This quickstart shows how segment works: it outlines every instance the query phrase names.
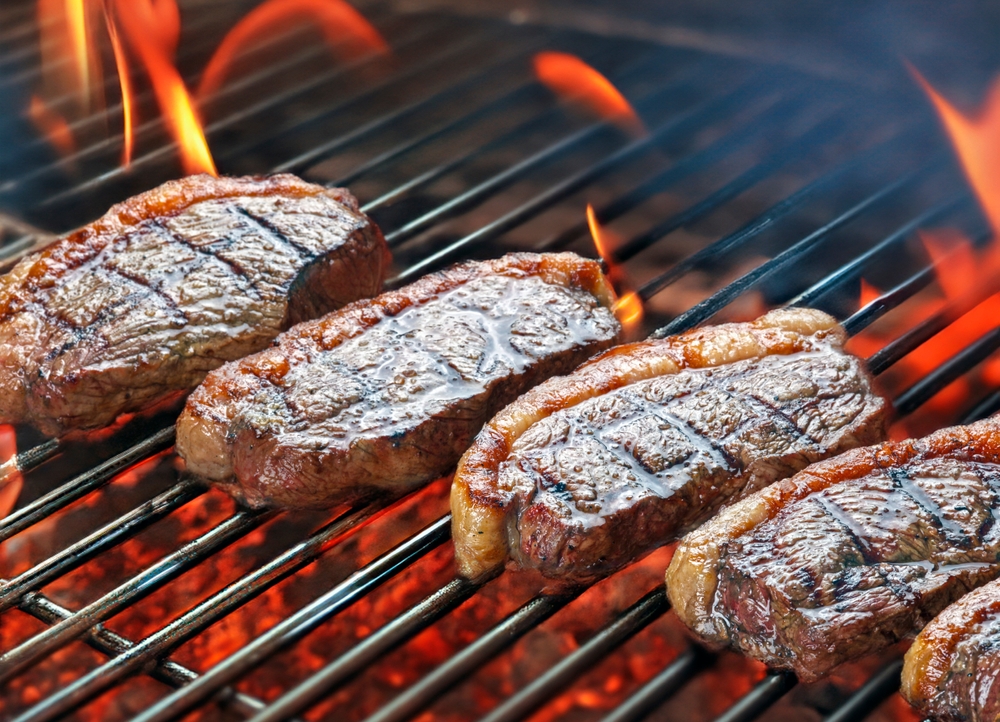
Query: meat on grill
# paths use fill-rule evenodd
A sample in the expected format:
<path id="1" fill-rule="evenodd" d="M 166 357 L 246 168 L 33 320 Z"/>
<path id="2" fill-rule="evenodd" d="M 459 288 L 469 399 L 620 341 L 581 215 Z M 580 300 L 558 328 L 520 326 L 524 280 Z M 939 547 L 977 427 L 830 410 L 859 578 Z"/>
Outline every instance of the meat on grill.
<path id="1" fill-rule="evenodd" d="M 178 423 L 177 446 L 191 471 L 222 485 L 252 507 L 320 508 L 357 499 L 376 492 L 399 493 L 450 472 L 484 422 L 526 389 L 554 374 L 564 373 L 617 341 L 621 329 L 610 310 L 614 295 L 597 262 L 566 254 L 512 254 L 493 261 L 464 263 L 368 301 L 360 301 L 316 321 L 301 324 L 277 338 L 274 347 L 213 372 L 191 396 Z"/>
<path id="2" fill-rule="evenodd" d="M 18 263 L 0 282 L 0 423 L 31 423 L 47 434 L 104 426 L 123 413 L 145 408 L 196 386 L 210 369 L 263 348 L 284 328 L 379 292 L 390 257 L 380 230 L 358 209 L 357 201 L 344 189 L 326 189 L 289 175 L 218 179 L 203 175 L 173 181 L 116 205 L 103 217 Z"/>
<path id="3" fill-rule="evenodd" d="M 905 656 L 901 691 L 904 697 L 923 714 L 943 722 L 966 722 L 970 720 L 1000 720 L 1000 581 L 994 581 L 969 593 L 947 608 L 924 627 Z"/>
<path id="4" fill-rule="evenodd" d="M 948 428 L 923 438 L 853 450 L 819 463 L 728 508 L 681 542 L 666 573 L 667 592 L 678 616 L 701 638 L 714 646 L 730 645 L 772 666 L 794 670 L 803 682 L 819 679 L 841 663 L 881 649 L 913 633 L 954 600 L 1000 574 L 1000 525 L 993 523 L 1000 513 L 1000 420 L 990 419 L 968 426 Z"/>
<path id="5" fill-rule="evenodd" d="M 791 474 L 817 459 L 884 438 L 885 404 L 859 360 L 842 351 L 844 333 L 830 316 L 811 309 L 776 310 L 753 322 L 712 326 L 675 337 L 620 346 L 594 359 L 565 378 L 552 379 L 522 397 L 491 420 L 462 459 L 452 487 L 453 534 L 460 571 L 472 578 L 510 561 L 566 582 L 584 582 L 604 576 L 675 538 L 716 511 L 720 505 Z"/>

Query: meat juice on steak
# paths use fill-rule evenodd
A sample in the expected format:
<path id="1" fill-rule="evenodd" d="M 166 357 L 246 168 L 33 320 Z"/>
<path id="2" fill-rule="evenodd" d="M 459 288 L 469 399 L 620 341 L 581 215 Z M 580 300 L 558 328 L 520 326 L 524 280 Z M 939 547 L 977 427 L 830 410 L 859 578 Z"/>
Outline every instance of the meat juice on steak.
<path id="1" fill-rule="evenodd" d="M 913 633 L 954 600 L 1000 574 L 1000 528 L 993 522 L 1000 509 L 1000 422 L 992 418 L 969 426 L 945 429 L 923 438 L 853 450 L 819 463 L 730 507 L 681 541 L 666 574 L 667 590 L 677 615 L 703 640 L 715 646 L 729 645 L 772 666 L 794 670 L 803 682 L 819 679 L 841 663 L 884 648 Z"/>
<path id="2" fill-rule="evenodd" d="M 379 292 L 390 258 L 383 236 L 345 189 L 326 189 L 288 175 L 218 179 L 203 175 L 172 181 L 113 207 L 105 216 L 21 261 L 0 282 L 0 423 L 30 423 L 47 434 L 105 426 L 122 413 L 143 409 L 196 386 L 212 368 L 266 347 L 279 332 L 293 324 Z"/>
<path id="3" fill-rule="evenodd" d="M 485 420 L 525 390 L 554 374 L 566 373 L 593 354 L 615 343 L 621 330 L 610 309 L 614 296 L 597 263 L 571 254 L 511 254 L 495 261 L 464 263 L 373 299 L 356 303 L 321 319 L 297 326 L 278 338 L 274 347 L 213 372 L 189 399 L 178 425 L 178 447 L 191 471 L 219 483 L 250 506 L 325 507 L 380 492 L 397 494 L 450 472 Z"/>
<path id="4" fill-rule="evenodd" d="M 626 345 L 607 352 L 566 377 L 549 380 L 514 403 L 489 423 L 459 464 L 452 491 L 453 533 L 460 570 L 470 578 L 484 574 L 509 559 L 515 567 L 535 569 L 550 578 L 572 583 L 592 581 L 610 574 L 704 520 L 725 503 L 791 474 L 815 460 L 883 437 L 885 404 L 859 360 L 841 350 L 844 334 L 830 316 L 806 309 L 772 312 L 754 322 L 709 327 L 671 338 Z"/>
<path id="5" fill-rule="evenodd" d="M 902 675 L 901 694 L 923 714 L 941 722 L 966 722 L 970 720 L 995 720 L 1000 718 L 1000 581 L 993 581 L 965 595 L 932 620 L 917 636 L 906 655 Z"/>

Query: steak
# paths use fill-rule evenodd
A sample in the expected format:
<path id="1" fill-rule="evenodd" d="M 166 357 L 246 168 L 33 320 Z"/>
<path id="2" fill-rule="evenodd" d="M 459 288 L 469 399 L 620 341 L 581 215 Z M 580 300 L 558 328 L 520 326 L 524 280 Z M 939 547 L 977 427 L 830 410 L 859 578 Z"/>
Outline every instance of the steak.
<path id="1" fill-rule="evenodd" d="M 993 523 L 1000 512 L 1000 423 L 994 418 L 968 426 L 945 429 L 923 438 L 853 450 L 819 463 L 728 508 L 681 542 L 666 573 L 667 592 L 678 615 L 700 638 L 715 646 L 730 645 L 772 666 L 791 669 L 805 682 L 819 679 L 841 663 L 884 648 L 913 633 L 954 600 L 1000 574 L 1000 526 Z"/>
<path id="2" fill-rule="evenodd" d="M 712 326 L 674 337 L 620 346 L 594 359 L 567 377 L 553 379 L 531 391 L 491 420 L 462 459 L 452 487 L 453 536 L 459 568 L 464 575 L 476 578 L 510 559 L 517 567 L 535 569 L 547 577 L 575 584 L 605 577 L 704 520 L 725 503 L 800 470 L 813 461 L 884 437 L 885 406 L 859 360 L 841 350 L 845 334 L 831 317 L 810 309 L 776 310 L 753 322 Z"/>
<path id="3" fill-rule="evenodd" d="M 284 328 L 379 292 L 390 257 L 383 236 L 347 191 L 309 184 L 290 175 L 218 179 L 203 175 L 173 181 L 112 207 L 105 216 L 18 263 L 0 282 L 0 423 L 30 423 L 47 434 L 106 426 L 122 413 L 143 409 L 196 386 L 211 369 L 264 347 Z"/>
<path id="4" fill-rule="evenodd" d="M 921 631 L 907 653 L 903 669 L 901 694 L 923 714 L 943 722 L 965 722 L 969 720 L 995 720 L 1000 718 L 1000 605 L 1000 581 L 994 581 L 967 594 L 936 617 Z"/>
<path id="5" fill-rule="evenodd" d="M 450 472 L 479 429 L 494 413 L 530 387 L 552 375 L 566 372 L 618 340 L 620 328 L 610 309 L 614 295 L 597 262 L 566 254 L 512 254 L 497 260 L 462 264 L 371 300 L 358 302 L 316 321 L 303 323 L 278 337 L 273 348 L 213 371 L 192 395 L 178 423 L 177 447 L 191 471 L 221 485 L 252 507 L 322 508 L 379 493 L 399 494 Z"/>

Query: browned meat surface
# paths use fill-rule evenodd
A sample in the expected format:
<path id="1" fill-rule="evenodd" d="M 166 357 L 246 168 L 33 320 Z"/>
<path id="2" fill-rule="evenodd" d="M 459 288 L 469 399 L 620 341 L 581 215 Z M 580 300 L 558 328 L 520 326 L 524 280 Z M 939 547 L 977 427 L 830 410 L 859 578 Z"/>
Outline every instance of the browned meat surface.
<path id="1" fill-rule="evenodd" d="M 605 576 L 675 538 L 716 511 L 721 504 L 791 474 L 819 458 L 883 438 L 885 402 L 873 389 L 860 361 L 842 351 L 843 331 L 825 313 L 804 309 L 771 312 L 753 323 L 726 324 L 697 330 L 676 337 L 620 346 L 592 360 L 569 376 L 553 379 L 526 394 L 491 420 L 462 459 L 452 487 L 453 534 L 460 571 L 475 578 L 511 558 L 517 567 L 537 569 L 550 578 L 580 583 Z"/>
<path id="2" fill-rule="evenodd" d="M 904 697 L 923 714 L 941 722 L 993 722 L 1000 718 L 1000 581 L 995 581 L 967 594 L 936 617 L 920 632 L 907 654 L 903 670 L 901 691 Z"/>
<path id="3" fill-rule="evenodd" d="M 569 254 L 512 254 L 494 261 L 466 263 L 426 277 L 402 289 L 351 305 L 319 320 L 297 326 L 280 337 L 273 348 L 217 370 L 190 398 L 178 425 L 178 448 L 192 471 L 226 486 L 250 506 L 325 507 L 379 491 L 398 493 L 450 472 L 479 429 L 494 413 L 531 386 L 555 374 L 567 372 L 594 353 L 617 342 L 620 327 L 609 309 L 613 294 L 597 263 Z"/>
<path id="4" fill-rule="evenodd" d="M 925 438 L 858 449 L 817 464 L 730 507 L 681 541 L 666 574 L 667 591 L 678 615 L 697 635 L 713 645 L 730 645 L 770 665 L 794 670 L 804 682 L 822 677 L 839 664 L 883 648 L 917 631 L 931 618 L 964 593 L 1000 575 L 1000 526 L 993 523 L 1000 510 L 1000 422 L 991 419 L 968 426 L 945 429 Z"/>
<path id="5" fill-rule="evenodd" d="M 378 293 L 390 258 L 380 230 L 359 210 L 355 199 L 343 189 L 329 190 L 285 174 L 266 178 L 219 178 L 196 176 L 168 183 L 116 205 L 102 218 L 23 260 L 0 281 L 0 423 L 31 423 L 48 434 L 107 425 L 124 412 L 141 409 L 196 386 L 210 369 L 263 348 L 285 327 Z"/>

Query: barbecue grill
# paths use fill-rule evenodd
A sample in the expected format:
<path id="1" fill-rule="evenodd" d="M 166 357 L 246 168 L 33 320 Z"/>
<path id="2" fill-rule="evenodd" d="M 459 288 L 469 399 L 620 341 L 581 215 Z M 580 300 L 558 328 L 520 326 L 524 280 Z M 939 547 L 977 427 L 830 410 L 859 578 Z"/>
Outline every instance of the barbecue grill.
<path id="1" fill-rule="evenodd" d="M 583 213 L 587 201 L 618 241 L 607 259 L 646 305 L 636 337 L 676 333 L 710 320 L 752 316 L 767 306 L 806 305 L 832 312 L 854 336 L 932 287 L 935 274 L 914 236 L 920 228 L 952 225 L 980 244 L 990 235 L 929 108 L 911 85 L 866 81 L 740 50 L 738 44 L 641 39 L 540 22 L 520 10 L 503 18 L 377 4 L 360 8 L 388 39 L 393 52 L 337 63 L 308 30 L 284 33 L 249 53 L 244 70 L 201 106 L 206 134 L 222 173 L 290 171 L 317 182 L 349 186 L 384 230 L 395 257 L 392 287 L 460 259 L 493 257 L 511 250 L 570 250 L 595 255 Z M 547 591 L 508 574 L 474 582 L 452 576 L 446 479 L 406 498 L 305 516 L 242 509 L 178 471 L 171 450 L 176 409 L 167 408 L 95 435 L 51 440 L 20 430 L 13 460 L 25 483 L 16 508 L 0 522 L 3 717 L 30 720 L 138 717 L 147 722 L 185 717 L 267 720 L 310 718 L 405 720 L 424 715 L 508 722 L 542 711 L 548 717 L 634 721 L 652 714 L 738 722 L 770 714 L 790 719 L 862 720 L 899 688 L 899 650 L 798 694 L 795 678 L 689 644 L 671 621 L 662 581 L 668 550 L 589 589 Z M 120 106 L 76 121 L 77 148 L 58 156 L 22 112 L 39 76 L 34 5 L 22 1 L 0 8 L 0 93 L 7 144 L 0 152 L 0 261 L 8 265 L 50 237 L 99 216 L 110 204 L 180 174 L 176 151 L 146 89 L 140 88 L 136 154 L 130 168 L 121 167 Z M 892 389 L 898 414 L 916 432 L 984 417 L 1000 408 L 1000 394 L 973 383 L 974 394 L 946 410 L 926 403 L 1000 350 L 1000 330 L 992 330 L 918 379 Z M 606 74 L 634 104 L 648 132 L 631 134 L 561 103 L 531 77 L 531 55 L 546 48 L 575 53 Z M 186 21 L 177 64 L 189 82 L 246 3 L 181 3 Z M 951 305 L 897 332 L 867 362 L 880 376 L 969 309 Z M 858 308 L 860 279 L 890 289 Z M 253 634 L 226 633 L 237 625 L 250 625 Z"/>

